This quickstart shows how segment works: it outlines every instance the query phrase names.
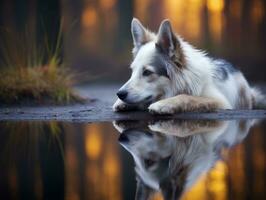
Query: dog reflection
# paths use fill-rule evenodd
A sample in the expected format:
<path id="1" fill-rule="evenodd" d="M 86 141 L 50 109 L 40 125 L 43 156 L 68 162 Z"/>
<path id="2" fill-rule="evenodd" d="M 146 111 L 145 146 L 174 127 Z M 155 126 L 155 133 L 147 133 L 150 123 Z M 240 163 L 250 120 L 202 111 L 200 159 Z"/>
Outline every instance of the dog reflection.
<path id="1" fill-rule="evenodd" d="M 148 199 L 155 191 L 161 191 L 165 200 L 175 200 L 180 198 L 183 192 L 195 182 L 201 174 L 208 171 L 215 163 L 219 158 L 222 147 L 229 147 L 242 141 L 246 136 L 250 128 L 255 122 L 246 120 L 236 121 L 179 121 L 171 120 L 169 121 L 159 121 L 151 124 L 144 124 L 144 122 L 115 122 L 114 125 L 121 134 L 119 138 L 120 144 L 133 156 L 136 166 L 137 185 L 136 198 L 138 200 Z"/>

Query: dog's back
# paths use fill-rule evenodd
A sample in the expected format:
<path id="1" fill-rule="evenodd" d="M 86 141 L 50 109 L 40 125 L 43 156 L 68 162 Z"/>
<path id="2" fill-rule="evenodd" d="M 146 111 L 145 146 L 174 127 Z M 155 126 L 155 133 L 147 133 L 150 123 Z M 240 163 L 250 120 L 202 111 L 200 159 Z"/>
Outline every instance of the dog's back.
<path id="1" fill-rule="evenodd" d="M 265 105 L 265 99 L 264 97 L 259 90 L 255 88 L 251 88 L 241 72 L 230 64 L 230 63 L 226 61 L 221 59 L 216 59 L 218 60 L 213 60 L 213 62 L 215 66 L 213 75 L 214 83 L 219 89 L 227 98 L 235 109 L 252 109 L 260 107 L 264 107 L 262 106 Z"/>

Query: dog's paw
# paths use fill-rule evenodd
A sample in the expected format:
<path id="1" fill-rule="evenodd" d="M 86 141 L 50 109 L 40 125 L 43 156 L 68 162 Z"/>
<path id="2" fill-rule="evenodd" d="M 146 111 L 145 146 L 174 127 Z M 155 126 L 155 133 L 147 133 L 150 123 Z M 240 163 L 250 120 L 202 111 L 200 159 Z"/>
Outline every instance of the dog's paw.
<path id="1" fill-rule="evenodd" d="M 191 110 L 193 111 L 202 112 L 213 112 L 217 110 L 219 106 L 218 103 L 214 102 L 210 102 L 206 103 L 203 103 L 199 104 L 195 110 Z"/>
<path id="2" fill-rule="evenodd" d="M 117 100 L 112 107 L 113 111 L 115 112 L 119 112 L 128 110 L 128 105 L 123 102 L 119 99 L 117 99 Z"/>
<path id="3" fill-rule="evenodd" d="M 176 105 L 168 104 L 163 103 L 165 102 L 159 101 L 157 102 L 156 102 L 152 104 L 148 107 L 149 112 L 153 114 L 173 114 L 177 112 L 177 108 L 174 106 Z"/>

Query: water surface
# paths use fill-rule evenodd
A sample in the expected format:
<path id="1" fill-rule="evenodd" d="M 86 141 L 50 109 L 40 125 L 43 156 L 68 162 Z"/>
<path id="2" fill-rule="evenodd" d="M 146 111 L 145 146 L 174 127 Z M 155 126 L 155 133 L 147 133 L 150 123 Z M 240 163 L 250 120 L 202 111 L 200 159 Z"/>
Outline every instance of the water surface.
<path id="1" fill-rule="evenodd" d="M 152 199 L 235 199 L 265 199 L 265 182 L 266 178 L 265 153 L 265 134 L 266 130 L 265 121 L 250 120 L 216 121 L 170 120 L 166 121 L 123 121 L 111 123 L 71 123 L 49 122 L 0 122 L 0 199 L 70 199 L 109 200 Z"/>

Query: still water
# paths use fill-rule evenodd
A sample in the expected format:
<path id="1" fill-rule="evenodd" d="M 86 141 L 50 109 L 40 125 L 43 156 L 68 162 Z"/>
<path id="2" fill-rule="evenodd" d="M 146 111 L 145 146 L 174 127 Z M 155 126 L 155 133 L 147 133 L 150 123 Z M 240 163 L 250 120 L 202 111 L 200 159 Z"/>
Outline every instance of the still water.
<path id="1" fill-rule="evenodd" d="M 265 199 L 266 195 L 265 190 L 266 175 L 265 156 L 265 146 L 266 121 L 248 120 L 218 121 L 167 120 L 169 121 L 122 121 L 110 123 L 71 123 L 49 122 L 0 122 L 0 199 L 65 199 L 74 200 L 81 199 L 98 200 L 147 199 L 154 200 L 165 199 L 169 200 L 178 199 L 186 200 L 201 199 L 216 199 L 220 200 L 229 199 Z"/>

